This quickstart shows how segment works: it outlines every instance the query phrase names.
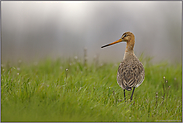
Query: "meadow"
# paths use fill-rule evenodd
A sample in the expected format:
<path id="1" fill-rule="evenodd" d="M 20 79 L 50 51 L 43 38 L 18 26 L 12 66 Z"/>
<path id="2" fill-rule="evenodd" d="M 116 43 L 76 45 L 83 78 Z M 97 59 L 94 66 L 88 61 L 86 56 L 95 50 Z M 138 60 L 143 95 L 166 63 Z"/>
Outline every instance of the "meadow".
<path id="1" fill-rule="evenodd" d="M 28 64 L 20 61 L 18 64 L 4 63 L 1 66 L 1 121 L 58 121 L 95 121 L 100 122 L 104 121 L 123 122 L 135 121 L 144 122 L 173 122 L 182 122 L 182 67 L 181 63 L 172 64 L 165 62 L 163 62 L 152 64 L 149 58 L 145 58 L 141 57 L 140 59 L 144 65 L 145 69 L 145 81 L 135 90 L 132 102 L 129 100 L 132 91 L 126 91 L 126 98 L 128 99 L 125 103 L 123 95 L 123 90 L 117 85 L 117 70 L 120 63 L 100 63 L 96 60 L 90 63 L 88 63 L 80 58 L 74 57 L 76 58 L 51 60 L 49 58 L 36 63 Z"/>

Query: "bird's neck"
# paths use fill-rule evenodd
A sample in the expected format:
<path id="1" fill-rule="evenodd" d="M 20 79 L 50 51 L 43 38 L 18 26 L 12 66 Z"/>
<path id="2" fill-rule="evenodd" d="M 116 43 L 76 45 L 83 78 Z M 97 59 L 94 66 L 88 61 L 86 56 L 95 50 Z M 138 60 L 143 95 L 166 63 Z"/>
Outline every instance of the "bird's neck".
<path id="1" fill-rule="evenodd" d="M 133 51 L 134 45 L 135 42 L 131 40 L 127 42 L 127 45 L 125 50 L 124 59 L 131 55 L 134 55 L 134 49 Z"/>
<path id="2" fill-rule="evenodd" d="M 127 42 L 126 48 L 125 52 L 133 52 L 134 45 L 135 43 L 134 39 L 131 39 L 131 40 Z"/>

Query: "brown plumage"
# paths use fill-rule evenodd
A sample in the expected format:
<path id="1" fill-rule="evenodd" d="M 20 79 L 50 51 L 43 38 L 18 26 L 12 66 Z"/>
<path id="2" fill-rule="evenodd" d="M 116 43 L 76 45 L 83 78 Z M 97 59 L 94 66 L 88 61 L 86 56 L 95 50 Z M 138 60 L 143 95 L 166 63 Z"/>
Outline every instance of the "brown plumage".
<path id="1" fill-rule="evenodd" d="M 117 81 L 119 85 L 124 91 L 124 100 L 125 98 L 125 90 L 131 91 L 133 87 L 133 89 L 132 94 L 130 99 L 132 100 L 133 95 L 135 88 L 141 85 L 144 79 L 145 73 L 144 68 L 142 64 L 135 55 L 133 50 L 135 42 L 135 36 L 130 32 L 125 32 L 120 39 L 112 43 L 102 46 L 101 48 L 112 45 L 116 43 L 123 42 L 127 42 L 127 44 L 123 60 L 120 64 L 118 69 L 117 76 Z"/>

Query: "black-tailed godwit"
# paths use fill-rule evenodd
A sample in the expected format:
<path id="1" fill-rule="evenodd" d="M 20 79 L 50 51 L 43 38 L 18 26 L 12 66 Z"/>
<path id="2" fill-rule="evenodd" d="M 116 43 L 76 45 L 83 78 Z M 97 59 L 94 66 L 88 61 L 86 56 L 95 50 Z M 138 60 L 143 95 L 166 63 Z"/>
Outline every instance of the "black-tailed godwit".
<path id="1" fill-rule="evenodd" d="M 141 85 L 144 79 L 145 73 L 143 65 L 139 60 L 134 53 L 134 50 L 133 50 L 135 42 L 135 37 L 133 33 L 129 32 L 125 32 L 120 39 L 112 43 L 110 43 L 101 47 L 102 48 L 121 42 L 127 42 L 126 48 L 123 60 L 120 64 L 118 69 L 117 76 L 117 81 L 119 85 L 124 91 L 124 99 L 126 99 L 125 96 L 125 90 L 131 91 L 133 87 L 133 89 L 130 100 L 131 99 L 132 100 L 133 95 L 135 88 Z"/>

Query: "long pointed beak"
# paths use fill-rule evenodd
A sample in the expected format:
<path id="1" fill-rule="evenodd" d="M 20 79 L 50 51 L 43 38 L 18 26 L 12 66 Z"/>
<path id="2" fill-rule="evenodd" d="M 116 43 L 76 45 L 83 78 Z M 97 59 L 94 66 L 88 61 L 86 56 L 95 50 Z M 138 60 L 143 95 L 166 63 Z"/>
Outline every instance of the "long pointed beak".
<path id="1" fill-rule="evenodd" d="M 112 45 L 123 41 L 122 40 L 120 37 L 120 39 L 114 42 L 108 44 L 101 47 L 102 48 Z"/>

